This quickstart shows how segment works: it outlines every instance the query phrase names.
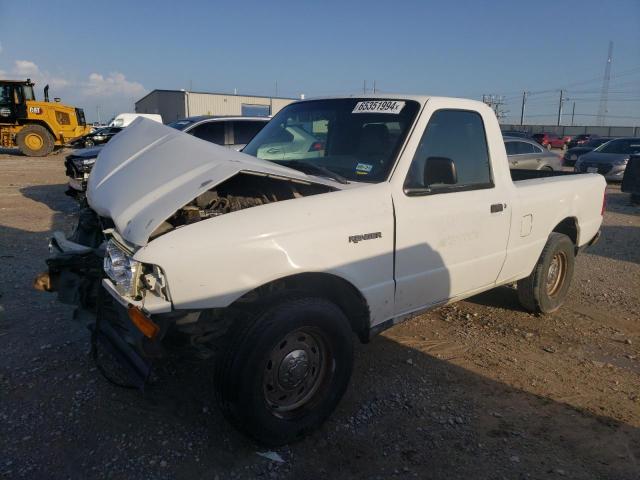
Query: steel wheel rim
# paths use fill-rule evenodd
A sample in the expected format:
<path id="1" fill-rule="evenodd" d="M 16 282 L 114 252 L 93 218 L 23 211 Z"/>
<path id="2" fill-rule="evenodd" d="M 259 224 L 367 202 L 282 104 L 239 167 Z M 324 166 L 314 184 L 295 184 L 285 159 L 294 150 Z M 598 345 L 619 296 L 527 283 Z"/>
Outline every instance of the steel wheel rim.
<path id="1" fill-rule="evenodd" d="M 42 138 L 38 135 L 33 133 L 31 133 L 26 136 L 25 141 L 26 144 L 30 149 L 34 150 L 38 150 L 42 147 L 44 143 Z"/>
<path id="2" fill-rule="evenodd" d="M 263 388 L 265 399 L 269 407 L 276 415 L 286 416 L 310 403 L 321 386 L 327 374 L 328 354 L 327 344 L 323 337 L 317 330 L 310 327 L 298 329 L 288 334 L 278 342 L 271 351 L 265 363 L 263 377 Z"/>
<path id="3" fill-rule="evenodd" d="M 566 276 L 567 264 L 567 257 L 565 252 L 556 252 L 552 258 L 551 262 L 548 269 L 546 283 L 546 288 L 548 296 L 553 296 L 558 293 L 564 283 L 564 280 Z"/>

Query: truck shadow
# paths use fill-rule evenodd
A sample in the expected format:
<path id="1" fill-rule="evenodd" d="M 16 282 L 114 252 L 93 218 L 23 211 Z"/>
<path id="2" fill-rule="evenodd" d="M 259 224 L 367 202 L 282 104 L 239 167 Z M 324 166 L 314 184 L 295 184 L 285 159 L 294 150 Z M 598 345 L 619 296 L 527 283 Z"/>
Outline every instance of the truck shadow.
<path id="1" fill-rule="evenodd" d="M 376 338 L 369 346 L 358 347 L 352 383 L 338 409 L 318 431 L 299 442 L 276 450 L 287 460 L 284 464 L 271 463 L 255 454 L 265 450 L 238 433 L 224 421 L 211 399 L 213 392 L 202 387 L 210 382 L 211 370 L 206 364 L 170 361 L 160 370 L 158 382 L 142 397 L 134 393 L 115 390 L 102 383 L 100 391 L 117 393 L 114 407 L 103 404 L 104 410 L 91 415 L 96 430 L 135 436 L 163 428 L 164 435 L 151 435 L 144 451 L 160 451 L 166 439 L 185 456 L 170 460 L 176 478 L 232 477 L 245 475 L 249 478 L 268 476 L 275 471 L 277 478 L 364 478 L 394 476 L 396 471 L 424 478 L 510 478 L 530 476 L 567 475 L 571 478 L 638 478 L 638 467 L 632 460 L 640 455 L 640 430 L 621 422 L 509 386 L 455 365 L 423 351 L 402 344 L 385 334 Z M 172 441 L 186 435 L 194 444 L 192 452 Z M 108 441 L 103 447 L 109 452 L 113 446 Z"/>

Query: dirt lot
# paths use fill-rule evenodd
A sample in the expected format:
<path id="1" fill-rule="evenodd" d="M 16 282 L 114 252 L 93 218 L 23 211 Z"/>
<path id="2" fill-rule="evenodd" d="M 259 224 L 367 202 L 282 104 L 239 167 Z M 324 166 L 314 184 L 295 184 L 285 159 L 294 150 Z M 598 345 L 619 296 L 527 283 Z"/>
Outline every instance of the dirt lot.
<path id="1" fill-rule="evenodd" d="M 175 478 L 179 479 L 274 478 L 514 478 L 640 479 L 640 209 L 630 206 L 627 196 L 611 185 L 601 243 L 579 257 L 568 303 L 553 316 L 535 317 L 520 309 L 514 289 L 503 287 L 450 307 L 441 308 L 393 328 L 366 345 L 358 346 L 352 384 L 338 409 L 321 430 L 301 442 L 278 450 L 282 464 L 256 455 L 262 449 L 227 426 L 211 399 L 211 365 L 195 362 L 168 362 L 159 368 L 156 382 L 144 393 L 116 388 L 99 375 L 89 355 L 88 332 L 71 319 L 71 308 L 58 304 L 54 296 L 31 289 L 32 278 L 43 269 L 51 230 L 72 228 L 76 206 L 65 194 L 62 154 L 39 160 L 6 153 L 0 154 L 0 478 Z"/>

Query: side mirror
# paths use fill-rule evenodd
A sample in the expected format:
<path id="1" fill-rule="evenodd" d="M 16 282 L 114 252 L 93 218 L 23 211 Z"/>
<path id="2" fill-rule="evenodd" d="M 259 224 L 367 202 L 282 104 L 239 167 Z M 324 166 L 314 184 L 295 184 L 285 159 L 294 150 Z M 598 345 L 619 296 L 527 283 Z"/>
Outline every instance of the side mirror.
<path id="1" fill-rule="evenodd" d="M 449 185 L 457 183 L 457 174 L 455 165 L 452 159 L 444 157 L 428 157 L 425 164 L 424 173 L 424 185 L 427 187 L 436 184 L 444 184 Z"/>

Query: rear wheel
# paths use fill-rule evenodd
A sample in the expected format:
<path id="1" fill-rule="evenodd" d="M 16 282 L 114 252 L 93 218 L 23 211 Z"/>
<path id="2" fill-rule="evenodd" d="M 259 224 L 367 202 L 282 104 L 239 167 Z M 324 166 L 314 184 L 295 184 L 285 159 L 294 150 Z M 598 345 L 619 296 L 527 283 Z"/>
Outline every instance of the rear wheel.
<path id="1" fill-rule="evenodd" d="M 236 325 L 229 334 L 226 349 L 216 363 L 215 379 L 216 393 L 222 410 L 228 420 L 249 435 L 265 445 L 276 446 L 296 440 L 318 427 L 334 410 L 348 385 L 351 374 L 353 359 L 352 332 L 348 321 L 343 312 L 334 304 L 322 298 L 300 298 L 279 302 L 242 326 Z"/>
<path id="2" fill-rule="evenodd" d="M 40 125 L 26 125 L 16 136 L 16 140 L 19 148 L 24 155 L 40 157 L 41 156 L 45 156 L 52 152 L 54 147 L 54 138 L 46 128 Z"/>
<path id="3" fill-rule="evenodd" d="M 575 259 L 574 244 L 568 236 L 553 231 L 550 236 L 531 275 L 517 282 L 518 297 L 522 306 L 531 312 L 550 313 L 556 310 L 564 303 L 573 275 Z"/>

